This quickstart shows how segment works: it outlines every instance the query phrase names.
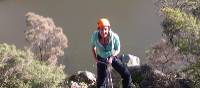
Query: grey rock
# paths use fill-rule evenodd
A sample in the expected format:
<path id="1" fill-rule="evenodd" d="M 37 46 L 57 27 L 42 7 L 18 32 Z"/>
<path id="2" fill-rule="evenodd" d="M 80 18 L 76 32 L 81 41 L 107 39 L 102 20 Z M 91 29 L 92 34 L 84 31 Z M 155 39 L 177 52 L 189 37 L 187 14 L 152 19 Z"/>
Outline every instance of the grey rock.
<path id="1" fill-rule="evenodd" d="M 76 84 L 84 83 L 89 87 L 90 86 L 94 86 L 96 82 L 96 78 L 94 74 L 88 71 L 78 71 L 77 73 L 72 75 L 72 76 L 69 77 L 69 82 L 74 82 L 72 83 L 76 82 Z"/>
<path id="2" fill-rule="evenodd" d="M 135 56 L 131 54 L 123 54 L 119 56 L 119 58 L 122 62 L 123 63 L 127 66 L 129 67 L 140 66 L 140 61 L 139 57 Z"/>
<path id="3" fill-rule="evenodd" d="M 183 77 L 178 77 L 173 75 L 165 74 L 158 70 L 154 69 L 152 69 L 149 65 L 145 64 L 143 65 L 142 65 L 138 67 L 134 67 L 129 69 L 132 75 L 133 82 L 138 84 L 140 88 L 192 88 L 192 81 Z"/>

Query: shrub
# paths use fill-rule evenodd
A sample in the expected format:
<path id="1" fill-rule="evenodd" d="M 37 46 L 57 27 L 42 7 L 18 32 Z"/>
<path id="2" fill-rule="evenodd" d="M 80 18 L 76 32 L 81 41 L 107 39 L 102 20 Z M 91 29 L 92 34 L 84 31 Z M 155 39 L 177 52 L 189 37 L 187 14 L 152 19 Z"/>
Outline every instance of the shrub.
<path id="1" fill-rule="evenodd" d="M 48 17 L 44 17 L 31 12 L 27 13 L 26 16 L 27 29 L 25 32 L 25 36 L 26 40 L 30 43 L 30 47 L 33 52 L 40 61 L 44 61 L 49 63 L 50 64 L 56 64 L 59 56 L 63 56 L 64 54 L 64 48 L 66 48 L 69 46 L 67 45 L 68 41 L 66 36 L 63 32 L 62 28 L 55 25 L 53 20 L 52 19 Z"/>
<path id="2" fill-rule="evenodd" d="M 15 49 L 17 48 L 13 45 L 9 45 L 4 43 L 2 44 L 1 42 L 0 47 L 0 87 L 13 88 L 56 88 L 61 86 L 59 84 L 63 81 L 66 76 L 63 71 L 64 67 L 62 66 L 54 66 L 46 64 L 48 63 L 41 62 L 33 58 L 33 53 L 29 50 L 25 50 Z"/>

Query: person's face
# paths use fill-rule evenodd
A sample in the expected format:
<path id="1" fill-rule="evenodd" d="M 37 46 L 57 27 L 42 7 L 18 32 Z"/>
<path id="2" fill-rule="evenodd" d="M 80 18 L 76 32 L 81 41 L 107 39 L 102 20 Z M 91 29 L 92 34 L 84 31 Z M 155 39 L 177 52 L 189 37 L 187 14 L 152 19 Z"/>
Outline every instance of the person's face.
<path id="1" fill-rule="evenodd" d="M 101 37 L 106 38 L 108 36 L 110 28 L 107 26 L 106 25 L 103 29 L 99 29 L 99 30 Z"/>

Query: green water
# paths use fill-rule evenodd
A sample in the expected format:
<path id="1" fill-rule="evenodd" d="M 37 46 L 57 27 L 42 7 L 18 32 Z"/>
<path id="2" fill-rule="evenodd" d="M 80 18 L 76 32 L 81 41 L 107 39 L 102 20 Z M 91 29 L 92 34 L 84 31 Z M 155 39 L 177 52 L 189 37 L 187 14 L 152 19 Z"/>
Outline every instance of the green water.
<path id="1" fill-rule="evenodd" d="M 24 31 L 26 28 L 25 17 L 24 15 L 29 11 L 31 11 L 44 16 L 48 16 L 53 18 L 56 25 L 62 27 L 69 40 L 69 48 L 65 49 L 65 54 L 59 62 L 66 65 L 66 71 L 71 74 L 79 70 L 87 70 L 95 72 L 96 68 L 92 56 L 89 43 L 91 33 L 96 29 L 96 22 L 99 17 L 106 17 L 110 19 L 113 30 L 118 33 L 121 41 L 121 53 L 130 53 L 141 57 L 142 62 L 145 62 L 145 49 L 148 49 L 153 43 L 159 39 L 161 35 L 160 18 L 156 13 L 154 2 L 151 0 L 0 0 L 0 42 L 6 42 L 10 44 L 15 44 L 19 48 L 23 48 L 23 46 L 27 44 L 24 37 Z"/>

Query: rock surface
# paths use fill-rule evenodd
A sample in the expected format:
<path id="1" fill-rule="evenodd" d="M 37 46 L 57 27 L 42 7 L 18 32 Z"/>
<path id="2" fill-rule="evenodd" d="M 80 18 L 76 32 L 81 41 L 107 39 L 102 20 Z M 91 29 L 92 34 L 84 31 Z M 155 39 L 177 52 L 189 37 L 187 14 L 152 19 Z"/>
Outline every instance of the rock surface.
<path id="1" fill-rule="evenodd" d="M 160 71 L 152 68 L 149 65 L 145 64 L 141 65 L 140 63 L 140 59 L 136 56 L 129 54 L 125 55 L 119 56 L 119 59 L 123 62 L 125 66 L 127 66 L 131 74 L 133 83 L 136 85 L 136 88 L 192 88 L 192 81 L 185 78 L 184 76 L 180 75 L 167 75 Z M 86 71 L 80 71 L 70 77 L 69 80 L 70 84 L 70 88 L 95 88 L 96 79 L 94 74 L 90 72 Z M 112 71 L 112 76 L 114 87 L 115 88 L 122 88 L 121 82 L 122 80 L 119 74 L 113 68 Z"/>
<path id="2" fill-rule="evenodd" d="M 124 55 L 120 55 L 119 58 L 122 62 L 123 63 L 127 66 L 129 67 L 140 66 L 140 61 L 139 57 L 135 56 L 131 54 L 122 54 Z"/>
<path id="3" fill-rule="evenodd" d="M 90 87 L 90 88 L 94 86 L 95 86 L 96 80 L 95 75 L 92 73 L 88 71 L 78 71 L 77 73 L 72 75 L 72 76 L 69 77 L 69 82 L 68 80 L 69 83 L 68 84 L 70 88 L 86 88 Z"/>

